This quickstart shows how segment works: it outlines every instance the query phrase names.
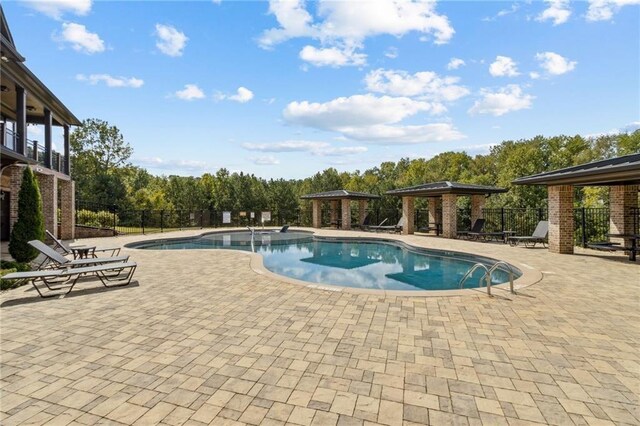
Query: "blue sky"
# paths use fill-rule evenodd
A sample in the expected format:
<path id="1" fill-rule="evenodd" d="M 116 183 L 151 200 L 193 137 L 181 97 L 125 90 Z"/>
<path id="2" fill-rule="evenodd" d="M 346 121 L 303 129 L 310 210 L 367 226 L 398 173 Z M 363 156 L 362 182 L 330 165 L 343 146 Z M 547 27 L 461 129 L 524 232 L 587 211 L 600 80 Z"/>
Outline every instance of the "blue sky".
<path id="1" fill-rule="evenodd" d="M 504 140 L 567 134 L 590 135 L 640 127 L 640 0 L 493 2 L 331 1 L 306 2 L 298 1 L 101 2 L 87 0 L 62 0 L 55 2 L 27 1 L 2 2 L 17 48 L 27 59 L 27 64 L 79 118 L 99 118 L 117 126 L 134 149 L 133 162 L 156 174 L 198 175 L 221 168 L 252 173 L 267 178 L 301 178 L 331 166 L 346 171 L 361 170 L 403 157 L 430 157 L 443 151 L 462 150 L 475 155 Z M 39 130 L 30 128 L 30 138 L 39 139 Z"/>

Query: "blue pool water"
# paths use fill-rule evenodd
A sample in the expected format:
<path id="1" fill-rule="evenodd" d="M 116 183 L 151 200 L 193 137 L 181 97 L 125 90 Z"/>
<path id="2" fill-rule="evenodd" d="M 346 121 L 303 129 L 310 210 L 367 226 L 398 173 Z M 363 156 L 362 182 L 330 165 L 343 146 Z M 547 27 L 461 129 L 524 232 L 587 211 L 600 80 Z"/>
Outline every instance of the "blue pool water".
<path id="1" fill-rule="evenodd" d="M 264 266 L 274 273 L 311 283 L 368 289 L 401 290 L 441 290 L 458 289 L 460 280 L 475 263 L 482 263 L 490 268 L 496 260 L 462 253 L 412 248 L 400 243 L 361 239 L 326 239 L 313 237 L 311 233 L 297 232 L 277 233 L 256 231 L 253 237 L 249 231 L 207 234 L 187 239 L 150 241 L 128 245 L 140 249 L 170 250 L 193 249 L 231 249 L 256 252 L 262 255 Z M 507 271 L 497 270 L 492 275 L 492 284 L 508 283 L 509 277 Z M 484 271 L 479 268 L 465 284 L 465 288 L 478 287 Z M 513 268 L 516 278 L 522 274 L 517 269 Z"/>

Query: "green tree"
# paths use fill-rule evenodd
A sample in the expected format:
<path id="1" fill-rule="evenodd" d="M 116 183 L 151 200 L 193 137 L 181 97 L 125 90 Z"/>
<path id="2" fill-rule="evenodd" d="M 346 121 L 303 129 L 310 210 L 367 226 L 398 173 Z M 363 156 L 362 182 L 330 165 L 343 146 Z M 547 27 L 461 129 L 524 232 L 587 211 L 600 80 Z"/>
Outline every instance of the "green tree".
<path id="1" fill-rule="evenodd" d="M 40 191 L 35 177 L 30 167 L 26 167 L 23 173 L 23 177 L 19 193 L 18 208 L 18 218 L 11 233 L 9 247 L 9 252 L 14 259 L 19 262 L 29 262 L 36 258 L 39 252 L 27 243 L 32 240 L 38 240 L 43 241 L 45 235 L 42 201 Z"/>

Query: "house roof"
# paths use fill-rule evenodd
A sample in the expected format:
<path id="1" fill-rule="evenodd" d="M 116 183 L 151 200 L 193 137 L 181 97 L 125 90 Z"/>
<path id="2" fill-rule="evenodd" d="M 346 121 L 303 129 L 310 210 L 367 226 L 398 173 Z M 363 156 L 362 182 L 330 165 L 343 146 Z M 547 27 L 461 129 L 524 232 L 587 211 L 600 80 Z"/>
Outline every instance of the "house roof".
<path id="1" fill-rule="evenodd" d="M 381 196 L 367 193 L 350 191 L 346 190 L 335 190 L 329 191 L 303 195 L 299 198 L 304 199 L 337 200 L 339 199 L 362 200 L 375 199 L 379 199 Z"/>
<path id="2" fill-rule="evenodd" d="M 519 185 L 525 184 L 536 185 L 560 185 L 562 184 L 580 186 L 600 186 L 628 184 L 640 184 L 640 153 L 639 153 L 593 162 L 528 176 L 518 178 L 512 182 Z"/>
<path id="3" fill-rule="evenodd" d="M 386 194 L 390 195 L 401 196 L 407 195 L 428 197 L 433 196 L 439 196 L 445 194 L 468 195 L 474 195 L 500 193 L 507 192 L 507 189 L 490 186 L 469 184 L 449 181 L 442 181 L 429 183 L 387 191 Z"/>

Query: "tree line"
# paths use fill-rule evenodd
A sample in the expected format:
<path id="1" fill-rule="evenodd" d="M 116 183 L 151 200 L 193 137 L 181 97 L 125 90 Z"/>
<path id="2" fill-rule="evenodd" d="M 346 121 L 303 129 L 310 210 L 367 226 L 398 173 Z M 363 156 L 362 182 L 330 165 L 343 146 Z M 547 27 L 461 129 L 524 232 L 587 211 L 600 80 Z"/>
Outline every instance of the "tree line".
<path id="1" fill-rule="evenodd" d="M 509 188 L 508 193 L 492 195 L 487 202 L 487 207 L 546 208 L 547 198 L 546 187 L 511 185 L 516 178 L 598 160 L 640 152 L 640 131 L 591 137 L 561 135 L 552 137 L 537 136 L 530 139 L 504 141 L 491 147 L 489 153 L 472 156 L 464 152 L 445 152 L 430 158 L 400 159 L 396 162 L 383 162 L 378 166 L 362 171 L 342 172 L 329 168 L 303 179 L 265 179 L 241 172 L 232 173 L 224 168 L 198 177 L 168 176 L 154 176 L 144 169 L 128 162 L 134 150 L 117 128 L 102 120 L 88 119 L 71 134 L 72 175 L 76 183 L 76 198 L 87 203 L 116 205 L 119 210 L 235 210 L 289 212 L 308 207 L 308 202 L 298 198 L 303 194 L 342 189 L 383 195 L 381 199 L 372 202 L 372 208 L 397 209 L 402 204 L 399 198 L 384 195 L 387 190 L 445 180 Z M 576 206 L 594 207 L 607 206 L 609 193 L 605 187 L 576 188 Z M 461 208 L 470 202 L 462 196 L 459 200 Z M 426 201 L 417 199 L 417 207 L 423 207 Z"/>

